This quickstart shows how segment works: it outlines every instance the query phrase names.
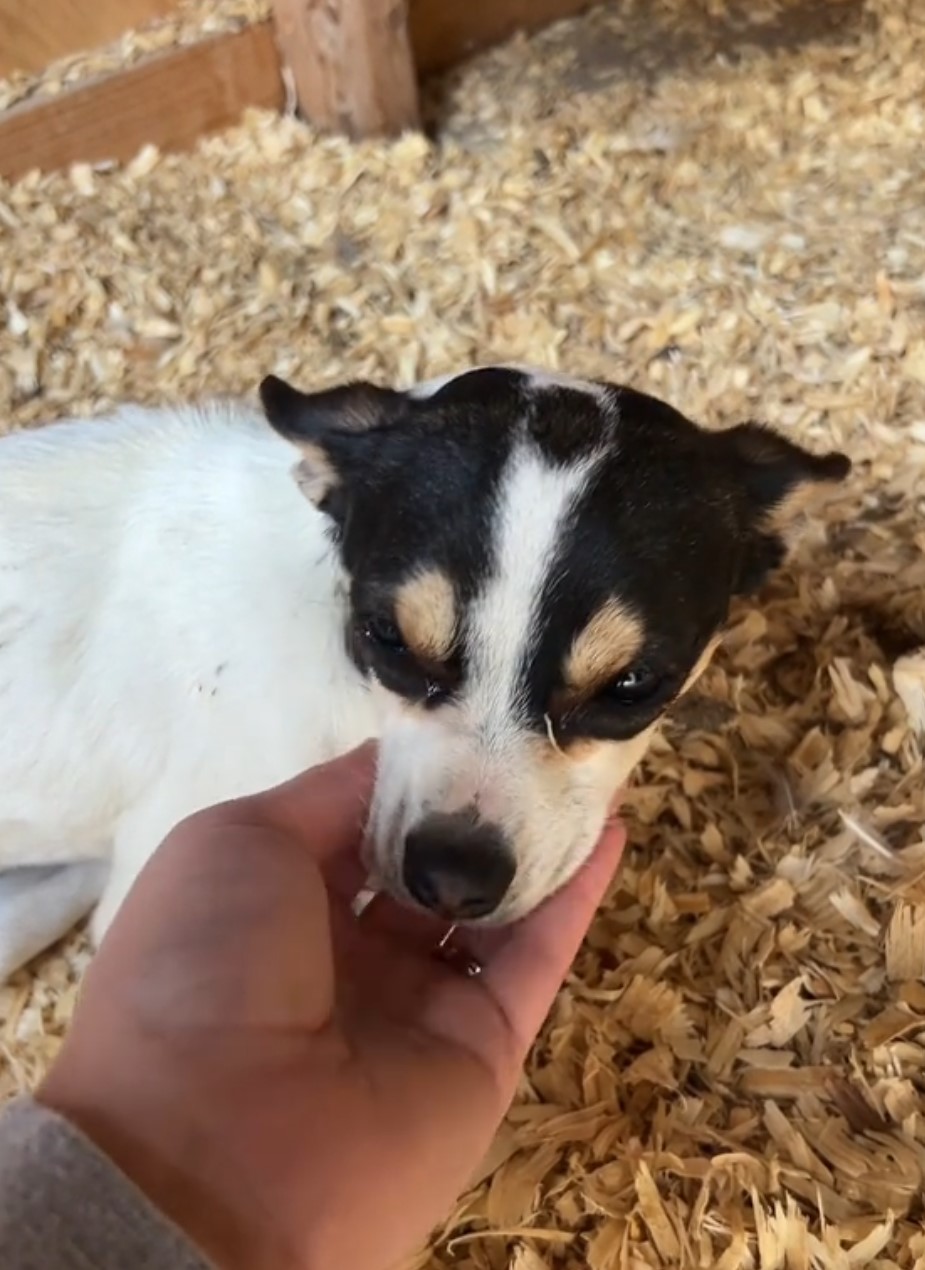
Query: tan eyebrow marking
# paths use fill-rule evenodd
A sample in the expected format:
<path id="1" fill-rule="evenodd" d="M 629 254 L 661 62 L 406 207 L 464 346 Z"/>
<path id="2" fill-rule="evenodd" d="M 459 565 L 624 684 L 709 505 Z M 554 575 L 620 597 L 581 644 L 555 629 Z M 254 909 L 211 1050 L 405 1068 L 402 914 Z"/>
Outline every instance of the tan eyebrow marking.
<path id="1" fill-rule="evenodd" d="M 581 632 L 575 638 L 564 662 L 564 682 L 574 692 L 584 693 L 599 687 L 613 678 L 637 656 L 643 647 L 644 633 L 641 621 L 619 600 L 609 599 L 593 616 Z"/>
<path id="2" fill-rule="evenodd" d="M 422 658 L 432 661 L 443 661 L 452 650 L 456 629 L 456 599 L 452 583 L 445 573 L 434 567 L 417 573 L 399 587 L 395 595 L 394 608 L 396 621 L 408 646 Z"/>

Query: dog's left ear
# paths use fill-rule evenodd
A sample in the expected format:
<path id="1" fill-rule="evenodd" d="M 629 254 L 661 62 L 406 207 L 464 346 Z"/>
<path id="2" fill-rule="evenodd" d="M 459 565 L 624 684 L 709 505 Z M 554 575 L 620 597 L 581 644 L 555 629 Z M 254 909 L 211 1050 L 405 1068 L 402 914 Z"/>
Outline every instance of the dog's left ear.
<path id="1" fill-rule="evenodd" d="M 840 452 L 812 454 L 764 425 L 750 422 L 713 435 L 732 465 L 735 477 L 744 492 L 746 549 L 738 587 L 739 592 L 748 592 L 759 586 L 768 572 L 782 562 L 793 545 L 804 514 L 822 505 L 851 471 L 851 460 Z"/>
<path id="2" fill-rule="evenodd" d="M 340 518 L 345 488 L 359 471 L 368 448 L 369 434 L 394 422 L 406 402 L 405 394 L 365 382 L 354 382 L 313 393 L 304 393 L 275 376 L 268 376 L 260 383 L 259 396 L 266 418 L 277 433 L 298 448 L 302 456 L 297 472 L 300 488 L 313 503 L 336 520 Z"/>

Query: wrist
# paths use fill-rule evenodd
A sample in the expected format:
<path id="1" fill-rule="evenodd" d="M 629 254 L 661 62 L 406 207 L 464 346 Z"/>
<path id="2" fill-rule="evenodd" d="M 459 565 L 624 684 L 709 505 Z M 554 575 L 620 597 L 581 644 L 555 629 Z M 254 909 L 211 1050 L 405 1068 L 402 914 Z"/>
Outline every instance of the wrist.
<path id="1" fill-rule="evenodd" d="M 79 1129 L 141 1193 L 163 1218 L 173 1224 L 216 1270 L 311 1270 L 312 1263 L 285 1247 L 271 1213 L 262 1213 L 235 1167 L 235 1161 L 190 1117 L 176 1115 L 173 1106 L 147 1104 L 136 1095 L 134 1104 L 127 1107 L 108 1090 L 104 1096 L 69 1087 L 69 1082 L 53 1072 L 37 1093 L 36 1099 Z"/>

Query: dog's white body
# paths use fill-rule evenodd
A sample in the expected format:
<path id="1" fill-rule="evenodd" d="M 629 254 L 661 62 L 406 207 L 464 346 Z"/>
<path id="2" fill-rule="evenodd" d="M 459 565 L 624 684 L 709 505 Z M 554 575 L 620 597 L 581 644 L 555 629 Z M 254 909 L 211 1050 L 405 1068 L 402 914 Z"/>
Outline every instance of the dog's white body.
<path id="1" fill-rule="evenodd" d="M 87 867 L 0 874 L 0 979 L 69 928 L 103 896 L 94 918 L 94 935 L 100 936 L 155 845 L 179 819 L 208 804 L 269 787 L 378 733 L 383 706 L 345 654 L 340 574 L 323 516 L 302 496 L 292 475 L 295 451 L 269 428 L 259 412 L 238 402 L 164 410 L 127 409 L 106 420 L 79 421 L 4 438 L 0 466 L 0 869 L 88 861 Z"/>

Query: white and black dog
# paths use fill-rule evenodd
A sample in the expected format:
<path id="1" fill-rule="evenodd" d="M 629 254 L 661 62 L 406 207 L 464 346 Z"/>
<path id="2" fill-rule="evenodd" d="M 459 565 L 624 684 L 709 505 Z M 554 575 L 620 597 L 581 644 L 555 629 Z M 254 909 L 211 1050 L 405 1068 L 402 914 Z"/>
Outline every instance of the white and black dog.
<path id="1" fill-rule="evenodd" d="M 369 832 L 369 863 L 385 890 L 455 921 L 506 923 L 531 910 L 576 871 L 593 847 L 616 792 L 642 756 L 659 717 L 706 666 L 734 595 L 750 590 L 785 556 L 787 524 L 809 494 L 846 477 L 850 464 L 842 454 L 814 456 L 763 427 L 747 423 L 720 433 L 704 431 L 666 404 L 631 389 L 508 367 L 475 369 L 401 393 L 361 382 L 307 395 L 272 377 L 261 385 L 262 410 L 237 401 L 163 409 L 125 408 L 104 419 L 68 421 L 0 440 L 0 976 L 4 977 L 95 908 L 91 934 L 98 941 L 152 850 L 175 823 L 205 805 L 264 789 L 376 735 L 382 740 Z"/>

